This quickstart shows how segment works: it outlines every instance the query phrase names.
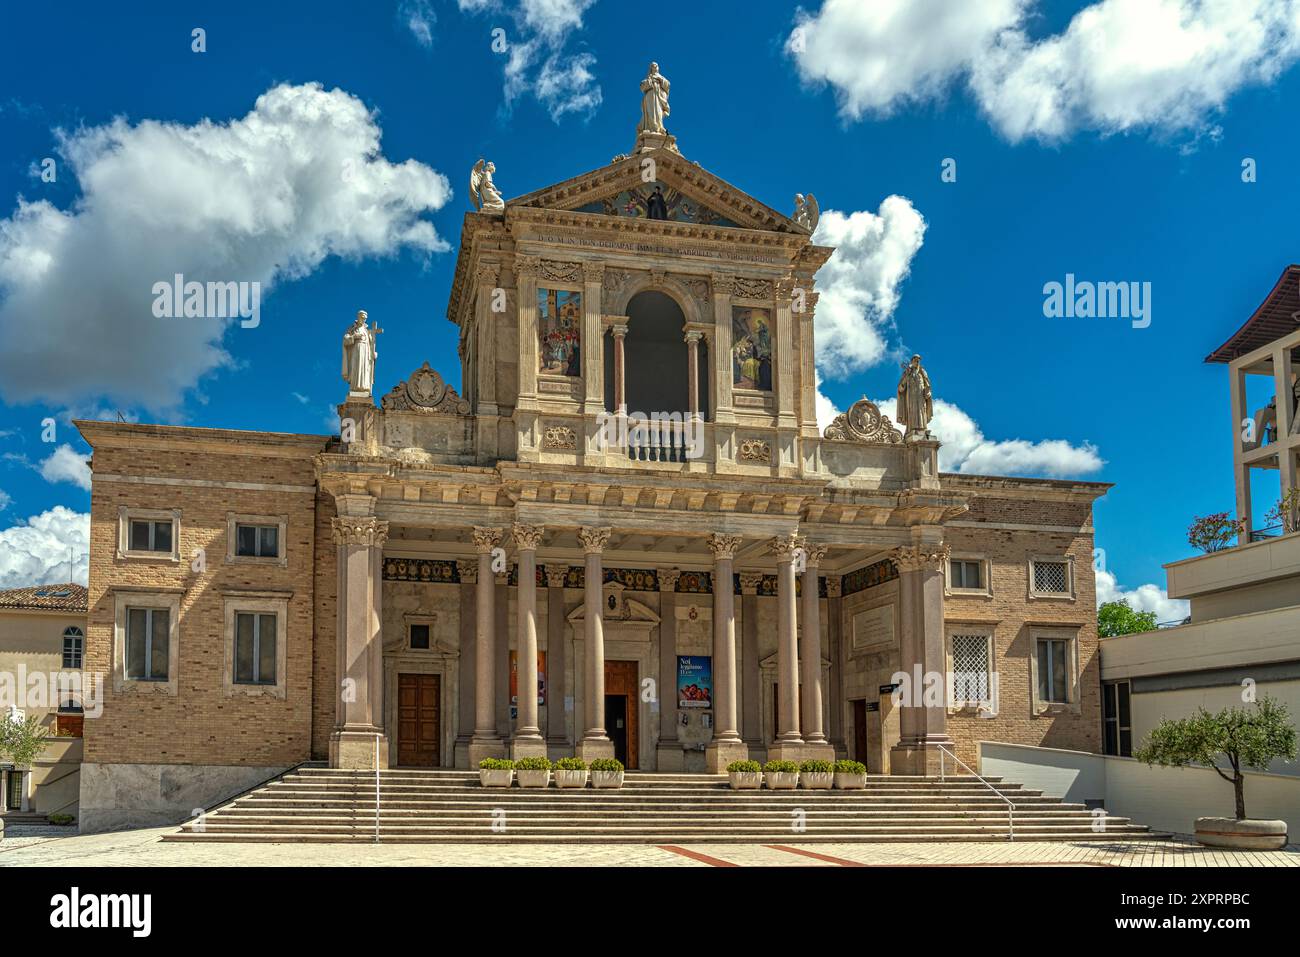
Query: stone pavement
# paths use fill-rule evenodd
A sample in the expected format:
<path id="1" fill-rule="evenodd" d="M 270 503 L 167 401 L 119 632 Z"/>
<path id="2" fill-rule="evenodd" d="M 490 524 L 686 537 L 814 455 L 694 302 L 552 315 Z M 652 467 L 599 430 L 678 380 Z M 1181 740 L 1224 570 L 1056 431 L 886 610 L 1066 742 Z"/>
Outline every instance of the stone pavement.
<path id="1" fill-rule="evenodd" d="M 80 836 L 67 829 L 12 827 L 0 843 L 0 866 L 579 866 L 958 866 L 1187 866 L 1300 867 L 1300 845 L 1276 852 L 1227 851 L 1205 848 L 1186 840 L 1101 843 L 1015 843 L 779 844 L 755 845 L 714 844 L 665 846 L 643 845 L 515 845 L 198 844 L 164 843 L 159 839 L 173 827 Z"/>

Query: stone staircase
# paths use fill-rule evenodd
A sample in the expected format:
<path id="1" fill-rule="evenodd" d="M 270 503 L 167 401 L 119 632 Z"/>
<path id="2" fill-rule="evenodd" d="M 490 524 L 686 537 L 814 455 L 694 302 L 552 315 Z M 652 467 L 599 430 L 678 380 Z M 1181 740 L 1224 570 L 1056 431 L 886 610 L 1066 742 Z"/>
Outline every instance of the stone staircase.
<path id="1" fill-rule="evenodd" d="M 380 773 L 379 840 L 384 843 L 674 843 L 1008 841 L 1008 805 L 973 777 L 947 777 L 868 776 L 865 791 L 732 791 L 725 775 L 628 773 L 621 790 L 481 788 L 476 771 L 385 770 Z M 376 839 L 375 772 L 302 766 L 207 813 L 202 821 L 189 821 L 164 840 L 194 842 L 371 843 Z M 1157 837 L 1128 819 L 1107 815 L 1098 829 L 1092 811 L 992 777 L 991 781 L 1015 803 L 1015 841 L 1098 841 Z"/>

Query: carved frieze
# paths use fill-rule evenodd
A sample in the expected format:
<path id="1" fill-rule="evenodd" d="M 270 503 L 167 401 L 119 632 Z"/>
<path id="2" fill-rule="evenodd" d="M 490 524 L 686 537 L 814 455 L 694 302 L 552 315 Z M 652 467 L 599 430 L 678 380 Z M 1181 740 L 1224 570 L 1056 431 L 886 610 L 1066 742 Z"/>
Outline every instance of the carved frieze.
<path id="1" fill-rule="evenodd" d="M 470 403 L 459 396 L 455 389 L 446 384 L 440 375 L 426 362 L 406 380 L 399 383 L 380 401 L 385 412 L 399 412 L 397 411 L 466 415 L 470 414 Z"/>
<path id="2" fill-rule="evenodd" d="M 751 462 L 770 463 L 772 455 L 771 445 L 768 441 L 758 438 L 748 438 L 740 442 L 738 452 L 739 461 Z"/>
<path id="3" fill-rule="evenodd" d="M 560 262 L 543 259 L 539 261 L 538 272 L 539 278 L 544 281 L 571 283 L 581 283 L 583 279 L 583 264 L 576 262 Z"/>
<path id="4" fill-rule="evenodd" d="M 902 434 L 888 417 L 881 412 L 877 406 L 864 397 L 853 404 L 847 412 L 837 416 L 824 432 L 824 438 L 835 441 L 856 442 L 862 444 L 897 444 L 903 441 Z"/>
<path id="5" fill-rule="evenodd" d="M 577 443 L 577 435 L 573 429 L 564 425 L 553 425 L 545 428 L 543 435 L 542 448 L 546 450 L 557 451 L 576 451 Z"/>
<path id="6" fill-rule="evenodd" d="M 773 285 L 770 280 L 741 277 L 735 277 L 733 286 L 732 295 L 738 298 L 748 299 L 769 300 L 773 298 Z"/>

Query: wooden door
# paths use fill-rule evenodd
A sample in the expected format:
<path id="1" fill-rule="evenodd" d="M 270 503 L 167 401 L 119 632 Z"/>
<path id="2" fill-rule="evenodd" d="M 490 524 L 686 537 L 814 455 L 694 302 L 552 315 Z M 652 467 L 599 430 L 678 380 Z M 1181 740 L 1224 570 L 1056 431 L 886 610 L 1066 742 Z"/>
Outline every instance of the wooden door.
<path id="1" fill-rule="evenodd" d="M 402 766 L 421 767 L 440 767 L 440 676 L 425 674 L 399 674 L 398 695 L 398 764 Z"/>
<path id="2" fill-rule="evenodd" d="M 626 700 L 622 711 L 625 716 L 626 759 L 623 764 L 629 769 L 639 768 L 638 748 L 639 728 L 638 716 L 639 708 L 638 663 L 634 661 L 621 661 L 615 660 L 605 662 L 605 697 L 624 696 Z M 608 727 L 606 733 L 613 737 Z"/>

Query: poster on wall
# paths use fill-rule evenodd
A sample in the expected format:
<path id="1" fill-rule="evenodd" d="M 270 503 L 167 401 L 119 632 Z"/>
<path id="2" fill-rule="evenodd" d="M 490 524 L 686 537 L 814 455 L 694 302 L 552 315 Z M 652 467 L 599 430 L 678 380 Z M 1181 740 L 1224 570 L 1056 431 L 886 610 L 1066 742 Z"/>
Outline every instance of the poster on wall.
<path id="1" fill-rule="evenodd" d="M 711 656 L 677 656 L 677 692 L 679 708 L 712 708 L 711 664 Z"/>
<path id="2" fill-rule="evenodd" d="M 538 674 L 538 706 L 546 706 L 546 652 L 539 649 L 537 670 Z M 512 650 L 509 657 L 510 665 L 510 679 L 509 684 L 510 702 L 513 707 L 518 705 L 518 669 L 517 652 Z M 512 717 L 515 716 L 512 708 Z"/>

